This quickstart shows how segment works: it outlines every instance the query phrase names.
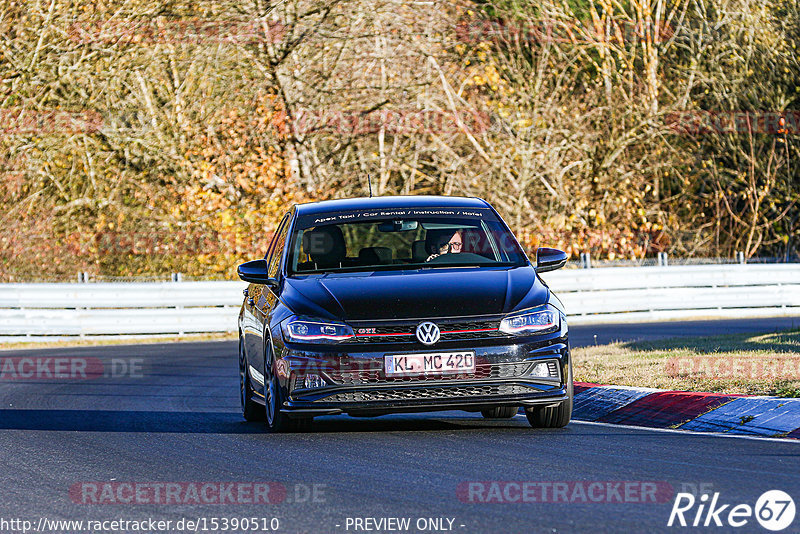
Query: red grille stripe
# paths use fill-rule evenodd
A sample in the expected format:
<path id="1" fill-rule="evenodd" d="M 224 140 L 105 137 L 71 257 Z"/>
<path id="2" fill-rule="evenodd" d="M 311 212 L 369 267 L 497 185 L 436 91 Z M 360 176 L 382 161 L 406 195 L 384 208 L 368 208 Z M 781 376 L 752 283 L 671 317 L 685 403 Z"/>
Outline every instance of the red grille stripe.
<path id="1" fill-rule="evenodd" d="M 393 336 L 412 335 L 416 335 L 413 333 L 374 333 L 372 334 L 356 334 L 356 337 L 362 337 L 383 336 Z"/>
<path id="2" fill-rule="evenodd" d="M 475 329 L 459 330 L 443 331 L 439 332 L 442 334 L 461 333 L 480 332 L 491 331 L 496 331 L 499 329 L 495 328 L 489 328 L 485 329 Z"/>

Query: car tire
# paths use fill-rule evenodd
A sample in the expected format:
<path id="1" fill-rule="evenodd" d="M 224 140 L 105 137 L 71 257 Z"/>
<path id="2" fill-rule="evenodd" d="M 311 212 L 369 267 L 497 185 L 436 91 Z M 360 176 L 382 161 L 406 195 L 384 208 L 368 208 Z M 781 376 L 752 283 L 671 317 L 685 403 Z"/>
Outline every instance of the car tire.
<path id="1" fill-rule="evenodd" d="M 280 410 L 284 400 L 282 391 L 275 367 L 271 345 L 267 345 L 267 349 L 265 367 L 265 418 L 267 431 L 271 433 L 302 432 L 308 431 L 311 429 L 313 418 L 291 418 L 285 413 Z"/>
<path id="2" fill-rule="evenodd" d="M 239 343 L 239 366 L 240 388 L 240 398 L 243 416 L 246 421 L 253 422 L 260 422 L 265 420 L 266 416 L 264 406 L 253 400 L 254 393 L 251 384 L 250 377 L 243 346 L 243 342 L 240 336 Z"/>
<path id="3" fill-rule="evenodd" d="M 491 419 L 508 419 L 512 417 L 517 414 L 518 408 L 514 406 L 497 406 L 490 409 L 482 410 L 481 413 L 484 418 Z"/>
<path id="4" fill-rule="evenodd" d="M 564 427 L 570 422 L 573 406 L 573 398 L 574 394 L 571 361 L 568 368 L 567 399 L 556 406 L 538 407 L 525 407 L 525 414 L 531 426 L 535 428 L 560 428 Z"/>

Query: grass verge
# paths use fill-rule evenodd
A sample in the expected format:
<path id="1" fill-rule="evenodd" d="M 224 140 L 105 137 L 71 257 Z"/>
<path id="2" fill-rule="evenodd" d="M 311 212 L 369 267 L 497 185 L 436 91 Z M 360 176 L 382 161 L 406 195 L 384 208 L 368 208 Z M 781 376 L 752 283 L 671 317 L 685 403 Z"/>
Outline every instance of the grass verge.
<path id="1" fill-rule="evenodd" d="M 655 388 L 672 390 L 800 397 L 800 329 L 760 335 L 744 334 L 708 337 L 680 338 L 657 341 L 623 343 L 577 348 L 573 349 L 574 375 L 576 381 Z"/>

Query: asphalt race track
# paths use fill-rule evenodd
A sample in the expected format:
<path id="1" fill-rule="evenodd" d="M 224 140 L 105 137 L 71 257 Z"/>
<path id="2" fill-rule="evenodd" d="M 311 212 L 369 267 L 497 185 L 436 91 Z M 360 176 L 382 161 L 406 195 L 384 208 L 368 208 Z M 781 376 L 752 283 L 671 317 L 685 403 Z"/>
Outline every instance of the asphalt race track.
<path id="1" fill-rule="evenodd" d="M 523 417 L 492 422 L 471 414 L 456 412 L 361 419 L 342 416 L 318 418 L 313 434 L 266 435 L 259 424 L 244 423 L 239 413 L 236 342 L 132 345 L 2 352 L 0 358 L 81 358 L 99 365 L 106 375 L 91 379 L 0 380 L 0 521 L 54 519 L 77 520 L 178 520 L 204 518 L 209 532 L 212 518 L 279 518 L 278 532 L 300 533 L 376 532 L 374 523 L 356 523 L 356 518 L 411 518 L 409 531 L 416 532 L 417 521 L 429 531 L 482 532 L 639 532 L 694 530 L 666 527 L 676 491 L 719 493 L 719 505 L 754 504 L 763 491 L 778 489 L 791 494 L 800 505 L 800 443 L 637 429 L 573 422 L 565 430 L 532 430 Z M 800 318 L 572 327 L 574 345 L 621 340 L 748 331 L 768 331 L 800 325 Z M 282 502 L 263 504 L 217 503 L 204 505 L 182 495 L 172 501 L 144 498 L 142 503 L 116 503 L 124 484 L 182 483 L 181 488 L 209 483 L 214 487 L 234 481 L 248 483 L 276 482 L 269 490 Z M 552 502 L 478 502 L 500 487 L 508 494 L 494 493 L 495 500 L 520 500 L 519 491 L 507 481 L 540 483 L 534 499 Z M 605 490 L 599 502 L 588 502 L 573 491 L 600 482 L 596 487 L 633 487 L 631 495 Z M 639 502 L 643 482 L 660 487 L 658 502 Z M 569 499 L 547 496 L 548 483 L 568 483 Z M 709 528 L 715 532 L 763 532 L 752 516 L 743 528 Z M 86 488 L 111 488 L 101 503 L 87 502 Z M 800 532 L 800 517 L 784 532 Z M 50 531 L 89 532 L 73 527 Z M 696 506 L 686 516 L 693 521 Z M 445 518 L 441 525 L 428 519 Z"/>

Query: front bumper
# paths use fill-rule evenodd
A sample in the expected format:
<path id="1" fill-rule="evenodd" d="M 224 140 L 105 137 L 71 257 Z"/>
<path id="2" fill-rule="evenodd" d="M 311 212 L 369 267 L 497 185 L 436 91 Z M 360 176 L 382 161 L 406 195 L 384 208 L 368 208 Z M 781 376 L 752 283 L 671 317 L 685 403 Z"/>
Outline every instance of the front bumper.
<path id="1" fill-rule="evenodd" d="M 475 351 L 476 373 L 462 376 L 388 378 L 383 374 L 384 356 L 390 354 L 412 354 L 416 352 L 431 352 L 429 347 L 410 350 L 408 346 L 383 347 L 367 347 L 370 352 L 354 352 L 355 347 L 348 347 L 348 352 L 325 352 L 285 346 L 282 352 L 283 363 L 281 380 L 286 392 L 281 411 L 293 418 L 347 413 L 356 416 L 378 415 L 392 413 L 450 410 L 478 411 L 497 406 L 548 406 L 568 400 L 567 378 L 570 355 L 565 331 L 542 339 L 538 337 L 499 344 L 479 344 L 466 347 L 464 342 L 442 343 L 436 350 L 446 351 L 463 350 Z M 540 360 L 556 362 L 559 376 L 552 378 L 538 378 L 525 373 Z M 325 379 L 325 387 L 304 388 L 302 378 L 310 373 L 317 374 Z"/>

